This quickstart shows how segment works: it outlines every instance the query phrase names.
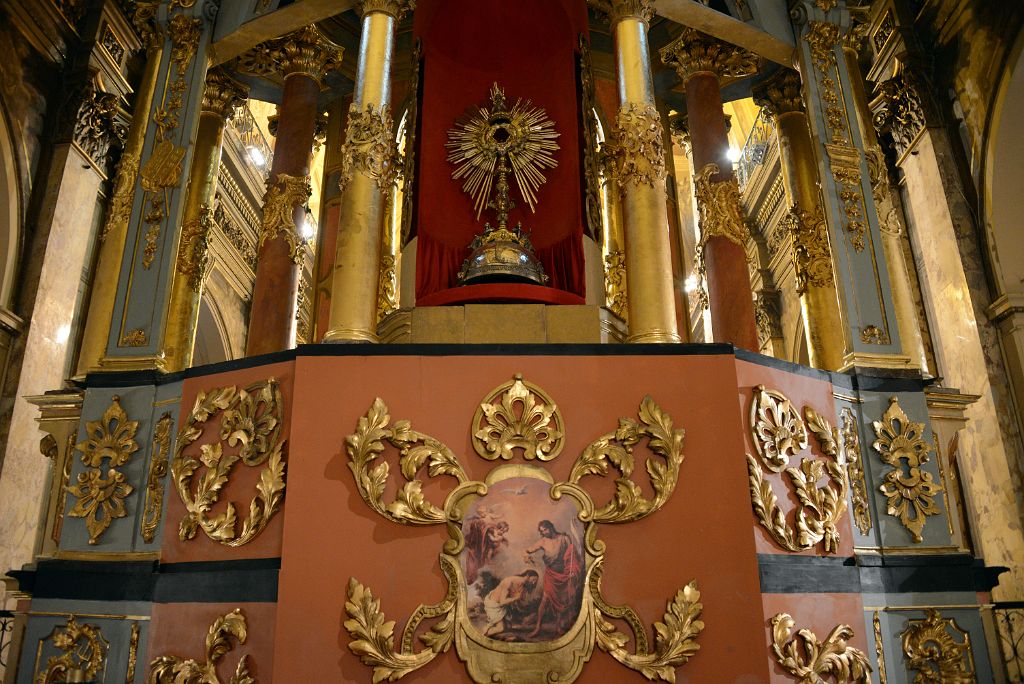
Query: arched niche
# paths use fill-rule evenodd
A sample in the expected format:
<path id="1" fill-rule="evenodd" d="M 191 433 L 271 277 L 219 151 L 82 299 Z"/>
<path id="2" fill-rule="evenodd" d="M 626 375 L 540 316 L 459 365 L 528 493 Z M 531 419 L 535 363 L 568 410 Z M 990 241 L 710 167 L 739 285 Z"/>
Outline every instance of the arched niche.
<path id="1" fill-rule="evenodd" d="M 4 200 L 0 205 L 0 307 L 10 308 L 17 261 L 21 207 L 15 146 L 11 128 L 8 123 L 6 106 L 0 101 L 0 191 Z"/>

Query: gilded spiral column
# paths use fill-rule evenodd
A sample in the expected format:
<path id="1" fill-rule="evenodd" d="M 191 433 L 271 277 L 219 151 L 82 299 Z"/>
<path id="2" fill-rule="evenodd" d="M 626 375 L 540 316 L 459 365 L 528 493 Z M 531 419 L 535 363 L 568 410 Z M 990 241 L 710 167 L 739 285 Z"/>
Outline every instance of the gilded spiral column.
<path id="1" fill-rule="evenodd" d="M 695 171 L 694 184 L 700 218 L 701 239 L 698 246 L 699 260 L 705 266 L 714 338 L 716 342 L 727 342 L 746 349 L 755 350 L 759 348 L 746 253 L 746 243 L 750 235 L 743 214 L 738 186 L 727 153 L 729 148 L 721 95 L 721 79 L 750 76 L 757 71 L 757 60 L 754 54 L 690 28 L 685 28 L 679 37 L 659 52 L 664 63 L 675 68 L 685 87 L 692 156 Z"/>
<path id="2" fill-rule="evenodd" d="M 613 130 L 606 145 L 609 153 L 614 156 L 615 176 L 620 196 L 625 242 L 625 275 L 630 288 L 627 303 L 629 335 L 627 341 L 635 343 L 674 343 L 680 341 L 674 299 L 668 213 L 665 197 L 665 154 L 662 122 L 655 105 L 647 32 L 648 24 L 654 13 L 651 0 L 589 0 L 590 5 L 608 17 L 615 43 L 617 77 L 620 106 Z"/>
<path id="3" fill-rule="evenodd" d="M 305 206 L 311 193 L 309 173 L 318 112 L 317 103 L 324 75 L 340 66 L 343 51 L 324 37 L 314 26 L 308 26 L 277 41 L 271 49 L 285 80 L 279 112 L 279 120 L 273 162 L 264 199 L 264 213 L 258 247 L 258 258 L 246 351 L 248 356 L 289 349 L 295 344 L 298 289 L 302 266 L 304 239 L 301 233 L 305 218 Z"/>
<path id="4" fill-rule="evenodd" d="M 798 73 L 789 69 L 781 69 L 753 89 L 755 103 L 765 108 L 775 121 L 779 145 L 783 184 L 790 207 L 784 221 L 791 238 L 798 293 L 800 298 L 811 367 L 836 371 L 844 364 L 845 344 L 827 225 L 821 202 L 817 168 L 807 115 L 801 96 L 801 81 Z"/>
<path id="5" fill-rule="evenodd" d="M 382 236 L 386 211 L 385 203 L 397 169 L 393 125 L 390 104 L 390 82 L 396 23 L 415 5 L 414 0 L 366 0 L 356 5 L 362 17 L 362 33 L 354 99 L 350 108 L 343 152 L 341 209 L 331 290 L 330 328 L 324 338 L 324 342 L 376 342 L 377 306 Z"/>
<path id="6" fill-rule="evenodd" d="M 147 45 L 145 68 L 137 91 L 131 122 L 119 165 L 105 223 L 101 232 L 98 258 L 95 273 L 100 274 L 117 274 L 120 270 L 126 242 L 129 222 L 136 193 L 141 155 L 150 121 L 149 113 L 153 103 L 164 47 L 164 37 L 145 15 L 135 22 Z M 94 278 L 75 378 L 82 378 L 91 371 L 98 370 L 105 352 L 112 323 L 118 280 L 116 276 Z"/>
<path id="7" fill-rule="evenodd" d="M 182 219 L 182 225 L 168 307 L 167 324 L 165 328 L 165 367 L 171 372 L 182 370 L 191 366 L 204 278 L 208 263 L 208 251 L 225 124 L 235 108 L 247 98 L 248 88 L 229 76 L 225 71 L 218 69 L 208 72 L 198 127 L 196 133 Z"/>

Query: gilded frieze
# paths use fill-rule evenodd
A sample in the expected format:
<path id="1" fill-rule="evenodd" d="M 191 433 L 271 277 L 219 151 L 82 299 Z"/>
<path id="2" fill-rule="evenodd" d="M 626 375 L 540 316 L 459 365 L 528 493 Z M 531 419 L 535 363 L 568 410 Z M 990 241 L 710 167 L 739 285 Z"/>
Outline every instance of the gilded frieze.
<path id="1" fill-rule="evenodd" d="M 226 546 L 237 547 L 252 541 L 264 528 L 283 503 L 285 484 L 284 440 L 281 435 L 284 406 L 277 380 L 269 379 L 240 390 L 233 386 L 200 392 L 190 414 L 180 429 L 171 468 L 172 479 L 187 511 L 179 526 L 179 538 L 184 541 L 194 538 L 199 529 L 211 539 Z M 232 468 L 239 460 L 247 467 L 263 466 L 256 488 L 256 493 L 249 506 L 249 515 L 239 530 L 235 502 L 228 502 L 223 513 L 213 515 L 212 511 L 224 486 L 230 481 Z M 216 414 L 220 414 L 220 427 L 217 441 L 201 444 L 199 456 L 185 454 L 186 450 L 202 437 L 207 424 Z M 202 468 L 207 468 L 195 485 L 195 474 Z"/>
<path id="2" fill-rule="evenodd" d="M 247 638 L 247 626 L 244 614 L 237 608 L 231 612 L 217 618 L 210 628 L 206 640 L 206 661 L 202 664 L 193 659 L 184 659 L 178 656 L 166 655 L 155 658 L 150 664 L 150 672 L 147 680 L 148 684 L 221 684 L 217 672 L 217 663 L 232 649 L 231 636 L 240 644 L 244 644 Z M 248 667 L 248 655 L 243 655 L 238 661 L 235 671 L 227 684 L 257 684 Z"/>
<path id="3" fill-rule="evenodd" d="M 791 634 L 795 622 L 788 613 L 779 613 L 771 618 L 772 636 L 771 651 L 776 661 L 793 679 L 801 684 L 821 684 L 827 676 L 837 684 L 869 683 L 872 669 L 867 656 L 860 650 L 847 644 L 855 634 L 849 625 L 841 624 L 832 629 L 824 641 L 820 641 L 814 633 L 807 629 L 799 629 L 795 637 Z"/>
<path id="4" fill-rule="evenodd" d="M 79 623 L 75 614 L 70 614 L 65 625 L 56 627 L 47 639 L 62 653 L 48 658 L 44 666 L 39 662 L 42 651 L 43 641 L 39 644 L 33 681 L 37 684 L 48 684 L 58 682 L 79 682 L 98 681 L 97 674 L 102 678 L 106 668 L 109 644 L 104 638 L 99 628 L 92 625 Z"/>
<path id="5" fill-rule="evenodd" d="M 846 510 L 849 479 L 845 445 L 838 430 L 810 406 L 804 406 L 804 419 L 781 393 L 758 386 L 754 391 L 750 419 L 751 434 L 760 462 L 748 453 L 747 460 L 752 507 L 759 523 L 780 547 L 794 552 L 811 548 L 821 542 L 824 553 L 836 553 L 841 536 L 837 524 Z M 766 478 L 762 466 L 774 473 L 783 473 L 790 482 L 799 505 L 796 510 L 794 530 L 782 509 L 770 479 Z M 807 430 L 808 425 L 827 460 L 802 458 L 798 467 L 788 467 L 790 458 L 809 445 Z M 823 478 L 827 480 L 824 486 L 817 485 Z"/>
<path id="6" fill-rule="evenodd" d="M 257 246 L 258 253 L 265 243 L 282 236 L 288 244 L 290 257 L 294 263 L 302 263 L 304 239 L 299 233 L 295 222 L 294 213 L 296 208 L 305 205 L 312 193 L 309 176 L 294 176 L 279 172 L 272 181 L 268 179 L 266 192 L 264 196 L 264 213 Z"/>
<path id="7" fill-rule="evenodd" d="M 145 542 L 153 542 L 161 518 L 164 493 L 164 479 L 167 473 L 169 461 L 171 430 L 173 422 L 170 412 L 165 412 L 157 422 L 154 428 L 153 449 L 148 476 L 141 527 L 141 535 Z"/>
<path id="8" fill-rule="evenodd" d="M 878 489 L 888 498 L 887 514 L 897 516 L 911 534 L 915 543 L 921 543 L 927 516 L 940 514 L 934 498 L 943 493 L 942 486 L 934 481 L 932 474 L 921 467 L 928 462 L 932 448 L 924 438 L 925 424 L 911 421 L 900 406 L 897 397 L 892 397 L 888 408 L 880 421 L 874 421 L 873 425 L 877 439 L 871 444 L 883 462 L 893 468 L 885 473 L 883 483 Z"/>
<path id="9" fill-rule="evenodd" d="M 134 491 L 119 468 L 127 463 L 139 446 L 134 438 L 139 425 L 139 421 L 130 421 L 120 404 L 120 396 L 114 395 L 110 404 L 100 420 L 86 422 L 86 439 L 74 446 L 80 452 L 82 461 L 89 469 L 78 475 L 77 484 L 67 489 L 77 500 L 67 516 L 86 519 L 86 527 L 89 534 L 88 544 L 95 545 L 114 519 L 126 517 L 125 499 Z M 103 466 L 104 459 L 109 460 L 105 470 Z"/>
<path id="10" fill-rule="evenodd" d="M 675 670 L 698 651 L 697 637 L 703 631 L 701 595 L 692 581 L 669 601 L 662 621 L 655 624 L 656 640 L 650 645 L 644 625 L 631 607 L 611 605 L 602 596 L 600 579 L 606 545 L 596 537 L 599 523 L 627 523 L 658 512 L 674 491 L 682 458 L 683 433 L 649 396 L 641 402 L 638 419 L 620 418 L 618 429 L 595 440 L 577 457 L 567 481 L 557 483 L 539 461 L 557 457 L 563 430 L 555 403 L 538 387 L 517 376 L 486 396 L 473 421 L 474 438 L 481 456 L 489 460 L 521 453 L 525 462 L 496 465 L 482 481 L 470 481 L 454 452 L 436 439 L 414 430 L 407 420 L 392 421 L 385 403 L 378 397 L 346 441 L 346 453 L 360 494 L 369 507 L 390 521 L 406 524 L 447 524 L 450 535 L 439 561 L 449 589 L 440 603 L 420 606 L 407 622 L 399 643 L 375 596 L 354 577 L 350 580 L 344 627 L 353 636 L 348 648 L 373 670 L 373 681 L 394 681 L 423 666 L 454 645 L 474 682 L 575 681 L 596 646 L 647 678 L 675 682 Z M 611 468 L 617 471 L 615 496 L 599 509 L 579 483 L 588 475 L 605 476 Z M 451 476 L 459 483 L 442 504 L 428 501 L 418 475 L 424 468 L 428 477 Z M 522 547 L 524 571 L 511 574 L 500 572 L 491 560 L 503 545 Z M 381 459 L 387 446 L 397 449 L 399 470 L 407 481 L 390 504 L 383 495 L 391 472 L 387 461 Z M 634 479 L 634 447 L 645 442 L 651 453 L 647 462 L 649 500 Z M 543 515 L 535 534 L 515 516 Z M 626 649 L 629 638 L 609 621 L 623 620 L 633 633 L 634 649 Z M 532 593 L 540 594 L 539 605 L 520 603 Z M 543 593 L 538 585 L 539 573 L 532 566 L 545 572 Z M 429 629 L 419 632 L 425 619 L 431 622 Z"/>
<path id="11" fill-rule="evenodd" d="M 944 684 L 977 684 L 970 635 L 959 627 L 953 618 L 944 618 L 937 609 L 927 609 L 925 619 L 909 620 L 906 628 L 900 635 L 904 654 L 907 659 L 907 667 L 917 672 L 913 682 L 940 682 Z"/>

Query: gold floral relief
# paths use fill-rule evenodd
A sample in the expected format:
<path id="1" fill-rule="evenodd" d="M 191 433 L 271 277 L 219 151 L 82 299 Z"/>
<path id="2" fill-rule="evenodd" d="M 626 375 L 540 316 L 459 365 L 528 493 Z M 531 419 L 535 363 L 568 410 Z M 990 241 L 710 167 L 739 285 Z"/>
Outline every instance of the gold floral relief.
<path id="1" fill-rule="evenodd" d="M 148 684 L 221 684 L 216 669 L 217 663 L 232 649 L 231 636 L 240 644 L 244 644 L 247 638 L 247 627 L 245 615 L 237 608 L 231 612 L 217 618 L 210 628 L 206 640 L 206 662 L 200 664 L 195 660 L 168 655 L 156 657 L 151 663 Z M 226 684 L 257 684 L 249 670 L 247 654 L 239 659 L 234 673 Z"/>
<path id="2" fill-rule="evenodd" d="M 120 396 L 114 395 L 101 420 L 86 422 L 86 439 L 74 446 L 81 454 L 82 462 L 90 469 L 78 475 L 77 484 L 67 491 L 79 499 L 68 513 L 69 517 L 85 518 L 90 545 L 95 545 L 114 519 L 126 517 L 125 499 L 134 491 L 124 475 L 118 468 L 126 464 L 139 446 L 134 438 L 139 425 L 139 421 L 130 421 L 120 404 Z M 107 469 L 103 469 L 103 460 L 108 460 Z"/>
<path id="3" fill-rule="evenodd" d="M 179 538 L 184 541 L 194 538 L 200 528 L 211 540 L 232 547 L 241 546 L 253 540 L 265 527 L 283 503 L 285 484 L 284 440 L 281 435 L 284 406 L 280 386 L 272 377 L 241 390 L 233 386 L 199 392 L 192 411 L 180 429 L 171 468 L 172 479 L 187 511 L 179 526 Z M 212 513 L 222 490 L 230 481 L 232 468 L 239 461 L 250 467 L 263 466 L 256 488 L 256 493 L 249 506 L 249 515 L 239 530 L 235 502 L 228 502 L 221 513 Z M 219 440 L 201 445 L 198 457 L 184 452 L 202 437 L 207 423 L 216 414 L 220 415 Z M 202 468 L 206 469 L 196 481 L 194 476 Z"/>
<path id="4" fill-rule="evenodd" d="M 909 620 L 906 628 L 900 635 L 908 669 L 917 671 L 914 683 L 937 682 L 944 684 L 976 684 L 977 680 L 975 671 L 970 635 L 959 627 L 953 618 L 944 618 L 937 609 L 927 609 L 925 619 Z"/>
<path id="5" fill-rule="evenodd" d="M 99 627 L 87 624 L 80 624 L 75 615 L 70 614 L 65 625 L 55 627 L 47 639 L 59 650 L 64 653 L 49 657 L 44 666 L 40 665 L 43 641 L 39 644 L 33 681 L 37 684 L 49 684 L 53 682 L 81 682 L 94 681 L 101 672 L 105 672 L 109 644 L 104 638 Z"/>
<path id="6" fill-rule="evenodd" d="M 822 684 L 827 676 L 837 684 L 869 683 L 872 669 L 865 653 L 847 644 L 855 634 L 849 625 L 841 624 L 832 629 L 824 641 L 820 641 L 814 633 L 807 629 L 799 629 L 795 638 L 791 633 L 795 622 L 788 613 L 779 613 L 770 619 L 773 639 L 770 648 L 776 661 L 793 679 L 801 684 Z"/>
<path id="7" fill-rule="evenodd" d="M 872 521 L 868 498 L 868 492 L 860 449 L 860 442 L 857 419 L 852 409 L 845 407 L 841 412 L 841 435 L 847 459 L 848 469 L 851 485 L 851 500 L 853 504 L 853 514 L 855 523 L 862 535 L 866 535 L 872 530 Z"/>
<path id="8" fill-rule="evenodd" d="M 354 578 L 350 580 L 344 627 L 353 636 L 348 648 L 373 670 L 373 682 L 394 681 L 425 665 L 454 646 L 473 682 L 575 681 L 597 645 L 623 665 L 652 680 L 675 681 L 676 669 L 698 652 L 697 638 L 703 629 L 701 596 L 694 581 L 682 589 L 669 601 L 662 621 L 656 623 L 653 647 L 648 641 L 647 630 L 632 607 L 611 605 L 602 597 L 600 581 L 606 546 L 597 537 L 599 523 L 626 523 L 654 513 L 665 504 L 677 484 L 684 433 L 649 396 L 641 402 L 638 421 L 621 417 L 618 430 L 597 439 L 577 458 L 568 481 L 556 482 L 538 461 L 558 455 L 564 430 L 555 404 L 542 389 L 517 376 L 487 395 L 472 424 L 479 447 L 479 456 L 492 461 L 521 455 L 522 462 L 496 464 L 482 481 L 470 481 L 454 453 L 438 440 L 412 430 L 408 420 L 392 422 L 386 405 L 378 397 L 346 441 L 348 463 L 363 501 L 387 520 L 404 524 L 447 524 L 449 535 L 439 561 L 449 588 L 440 603 L 419 606 L 409 619 L 397 644 L 393 621 L 387 620 L 371 590 Z M 538 572 L 503 573 L 492 562 L 495 549 L 505 544 L 522 544 L 525 566 L 543 567 L 558 590 L 546 588 L 538 606 L 522 612 L 509 607 L 537 587 Z M 579 482 L 587 475 L 606 475 L 610 466 L 618 470 L 615 499 L 599 510 Z M 418 475 L 425 468 L 427 477 L 450 476 L 458 483 L 441 504 L 426 500 Z M 633 479 L 635 446 L 645 439 L 649 450 L 646 467 L 655 497 L 646 499 Z M 398 449 L 398 465 L 406 481 L 389 504 L 384 499 L 391 468 L 381 459 L 387 444 Z M 539 522 L 535 533 L 515 516 L 549 516 Z M 609 621 L 624 621 L 632 633 L 633 648 L 627 648 L 630 639 Z"/>
<path id="9" fill-rule="evenodd" d="M 820 543 L 825 553 L 837 553 L 840 540 L 838 521 L 846 511 L 849 479 L 845 446 L 839 431 L 810 406 L 805 406 L 803 420 L 785 395 L 758 385 L 755 389 L 751 407 L 750 428 L 754 443 L 763 464 L 772 472 L 784 474 L 789 481 L 798 503 L 795 513 L 795 525 L 791 526 L 774 490 L 757 459 L 748 453 L 747 460 L 752 507 L 759 523 L 780 547 L 794 552 L 811 548 Z M 798 467 L 788 467 L 790 457 L 808 446 L 807 424 L 815 437 L 826 460 L 802 458 Z M 817 486 L 824 479 L 825 485 Z"/>
<path id="10" fill-rule="evenodd" d="M 628 321 L 628 296 L 625 263 L 625 253 L 621 251 L 614 251 L 604 255 L 605 277 L 605 299 L 606 307 L 624 321 Z"/>
<path id="11" fill-rule="evenodd" d="M 165 412 L 158 421 L 154 429 L 153 448 L 149 472 L 147 478 L 147 485 L 141 527 L 141 535 L 146 542 L 153 542 L 161 517 L 164 492 L 164 478 L 167 473 L 169 460 L 171 429 L 173 422 L 170 412 Z"/>
<path id="12" fill-rule="evenodd" d="M 294 176 L 278 172 L 273 181 L 268 179 L 266 192 L 264 196 L 264 213 L 257 246 L 258 253 L 265 243 L 280 236 L 285 239 L 289 247 L 289 256 L 295 264 L 302 261 L 304 238 L 299 234 L 294 217 L 295 208 L 307 204 L 312 192 L 309 176 Z"/>
<path id="13" fill-rule="evenodd" d="M 941 513 L 935 502 L 935 497 L 943 493 L 942 486 L 933 480 L 932 474 L 921 467 L 928 462 L 932 448 L 924 438 L 925 424 L 911 421 L 900 406 L 897 397 L 891 397 L 889 406 L 880 421 L 874 421 L 873 425 L 877 438 L 871 446 L 880 456 L 881 460 L 893 468 L 884 474 L 884 480 L 879 489 L 887 498 L 887 514 L 897 516 L 911 534 L 915 543 L 921 543 L 927 516 Z"/>
<path id="14" fill-rule="evenodd" d="M 525 459 L 552 460 L 561 452 L 564 440 L 564 427 L 561 414 L 555 404 L 545 392 L 534 384 L 523 381 L 522 375 L 516 374 L 512 381 L 500 385 L 480 405 L 473 420 L 473 426 L 477 428 L 473 435 L 473 446 L 478 455 L 489 460 L 500 458 L 508 460 L 520 452 Z"/>

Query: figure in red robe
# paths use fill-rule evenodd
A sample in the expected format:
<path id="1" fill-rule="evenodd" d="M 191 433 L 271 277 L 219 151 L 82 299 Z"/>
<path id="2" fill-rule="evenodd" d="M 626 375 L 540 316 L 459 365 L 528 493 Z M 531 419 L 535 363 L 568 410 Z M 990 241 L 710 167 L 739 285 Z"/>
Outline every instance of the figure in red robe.
<path id="1" fill-rule="evenodd" d="M 558 634 L 564 633 L 576 617 L 578 612 L 583 572 L 582 561 L 577 546 L 569 535 L 563 532 L 559 532 L 550 520 L 542 520 L 538 525 L 540 539 L 526 551 L 527 557 L 532 563 L 531 554 L 541 550 L 544 566 L 543 591 L 537 614 L 536 625 L 529 637 L 536 637 L 540 632 L 546 617 L 549 613 L 553 616 Z"/>

